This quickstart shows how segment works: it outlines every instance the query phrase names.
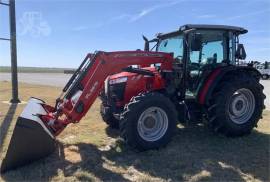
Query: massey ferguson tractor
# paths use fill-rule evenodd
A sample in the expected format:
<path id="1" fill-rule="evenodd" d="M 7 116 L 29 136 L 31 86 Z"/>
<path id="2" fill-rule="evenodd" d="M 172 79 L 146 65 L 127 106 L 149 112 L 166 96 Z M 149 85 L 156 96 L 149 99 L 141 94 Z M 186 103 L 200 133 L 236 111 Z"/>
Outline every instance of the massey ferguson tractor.
<path id="1" fill-rule="evenodd" d="M 71 123 L 78 123 L 85 115 L 96 99 L 100 97 L 102 101 L 100 111 L 104 121 L 111 127 L 119 128 L 121 137 L 127 144 L 140 151 L 159 148 L 165 146 L 173 137 L 177 122 L 203 122 L 212 129 L 227 136 L 242 136 L 250 133 L 262 116 L 265 96 L 263 92 L 263 87 L 259 82 L 261 75 L 257 70 L 251 67 L 236 66 L 239 60 L 245 59 L 246 55 L 243 44 L 239 44 L 239 36 L 248 32 L 245 28 L 231 26 L 217 25 L 184 25 L 174 32 L 159 34 L 152 41 L 144 37 L 145 43 L 145 50 L 109 52 L 98 51 L 93 54 L 88 54 L 63 89 L 61 95 L 56 100 L 55 106 L 49 106 L 46 102 L 36 98 L 31 98 L 17 121 L 6 155 L 1 166 L 2 172 L 15 168 L 48 155 L 55 150 L 55 138 Z"/>

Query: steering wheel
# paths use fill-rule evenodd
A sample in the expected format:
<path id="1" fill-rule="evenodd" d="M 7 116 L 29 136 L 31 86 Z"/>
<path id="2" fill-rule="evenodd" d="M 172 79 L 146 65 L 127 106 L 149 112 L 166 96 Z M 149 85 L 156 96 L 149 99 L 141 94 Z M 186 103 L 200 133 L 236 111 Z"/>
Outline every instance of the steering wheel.
<path id="1" fill-rule="evenodd" d="M 182 62 L 183 56 L 179 55 L 177 56 L 173 59 L 178 60 L 181 62 Z"/>
<path id="2" fill-rule="evenodd" d="M 178 57 L 177 55 L 175 59 L 181 59 L 182 61 L 183 56 L 182 55 L 178 55 Z"/>
<path id="3" fill-rule="evenodd" d="M 194 70 L 199 70 L 200 68 L 200 64 L 198 63 L 191 63 L 190 66 L 189 66 L 191 71 Z"/>

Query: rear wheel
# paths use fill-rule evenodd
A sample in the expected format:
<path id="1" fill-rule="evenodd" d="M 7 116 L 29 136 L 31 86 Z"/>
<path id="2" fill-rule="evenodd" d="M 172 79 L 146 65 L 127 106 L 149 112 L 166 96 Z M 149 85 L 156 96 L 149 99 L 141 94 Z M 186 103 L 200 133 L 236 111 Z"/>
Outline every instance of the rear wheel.
<path id="1" fill-rule="evenodd" d="M 157 93 L 147 93 L 134 97 L 129 104 L 127 104 L 121 116 L 120 125 L 121 137 L 131 146 L 140 150 L 145 150 L 157 148 L 161 147 L 167 144 L 171 139 L 176 128 L 176 112 L 175 107 L 171 101 L 166 97 L 161 94 Z"/>
<path id="2" fill-rule="evenodd" d="M 269 75 L 265 74 L 263 74 L 262 77 L 263 80 L 265 80 L 269 79 Z"/>
<path id="3" fill-rule="evenodd" d="M 253 127 L 257 126 L 257 123 L 262 116 L 262 112 L 264 108 L 264 101 L 265 97 L 263 93 L 263 86 L 254 78 L 246 74 L 240 74 L 242 75 L 228 77 L 218 85 L 218 89 L 213 95 L 208 108 L 208 112 L 209 126 L 216 131 L 224 134 L 228 136 L 241 136 L 250 133 Z"/>
<path id="4" fill-rule="evenodd" d="M 107 106 L 106 106 L 102 103 L 101 102 L 100 109 L 100 113 L 103 120 L 108 126 L 115 129 L 119 129 L 119 120 L 116 119 L 113 115 L 111 107 Z"/>

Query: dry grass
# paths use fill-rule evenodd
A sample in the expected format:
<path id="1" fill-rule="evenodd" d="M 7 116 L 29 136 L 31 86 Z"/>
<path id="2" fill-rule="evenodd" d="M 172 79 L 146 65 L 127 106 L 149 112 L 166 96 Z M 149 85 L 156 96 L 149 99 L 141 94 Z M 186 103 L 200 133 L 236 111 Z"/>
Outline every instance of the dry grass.
<path id="1" fill-rule="evenodd" d="M 80 180 L 87 181 L 163 181 L 167 180 L 178 181 L 182 180 L 195 181 L 270 181 L 269 172 L 270 112 L 264 112 L 264 119 L 259 122 L 258 128 L 253 131 L 251 135 L 239 138 L 228 138 L 214 134 L 201 125 L 180 126 L 172 142 L 165 148 L 158 150 L 143 152 L 139 153 L 132 150 L 121 142 L 118 138 L 118 132 L 113 130 L 108 129 L 99 116 L 99 101 L 98 99 L 84 119 L 79 124 L 71 125 L 61 134 L 56 152 L 45 159 L 41 160 L 17 170 L 8 172 L 0 177 L 0 181 L 21 181 L 25 180 L 40 181 L 76 181 Z M 11 106 L 0 102 L 0 120 L 1 136 L 0 141 L 4 140 L 2 151 L 5 152 L 13 129 L 16 118 L 20 113 L 25 105 Z M 39 97 L 52 104 L 60 92 L 60 88 L 37 86 L 26 84 L 20 84 L 20 98 L 27 101 L 30 96 Z M 0 82 L 0 101 L 7 100 L 10 96 L 10 86 L 8 82 Z M 9 121 L 13 118 L 10 126 Z"/>

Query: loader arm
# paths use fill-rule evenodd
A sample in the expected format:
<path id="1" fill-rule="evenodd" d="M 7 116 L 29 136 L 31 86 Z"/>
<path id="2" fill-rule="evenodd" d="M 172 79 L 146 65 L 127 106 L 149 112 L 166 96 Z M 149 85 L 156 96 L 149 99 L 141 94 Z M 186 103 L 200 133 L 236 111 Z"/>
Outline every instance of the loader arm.
<path id="1" fill-rule="evenodd" d="M 80 121 L 82 117 L 86 114 L 98 96 L 104 85 L 104 82 L 108 76 L 122 71 L 129 66 L 134 65 L 138 65 L 142 66 L 160 63 L 160 70 L 167 71 L 171 71 L 172 67 L 173 55 L 168 53 L 151 52 L 141 51 L 122 51 L 120 52 L 97 52 L 94 54 L 88 54 L 84 60 L 83 63 L 71 78 L 72 78 L 64 88 L 62 95 L 64 95 L 62 99 L 61 96 L 57 101 L 56 108 L 53 110 L 49 105 L 43 105 L 46 110 L 53 112 L 46 115 L 41 116 L 41 118 L 52 130 L 55 135 L 57 135 L 70 123 L 75 123 Z M 64 119 L 59 119 L 64 117 Z"/>

